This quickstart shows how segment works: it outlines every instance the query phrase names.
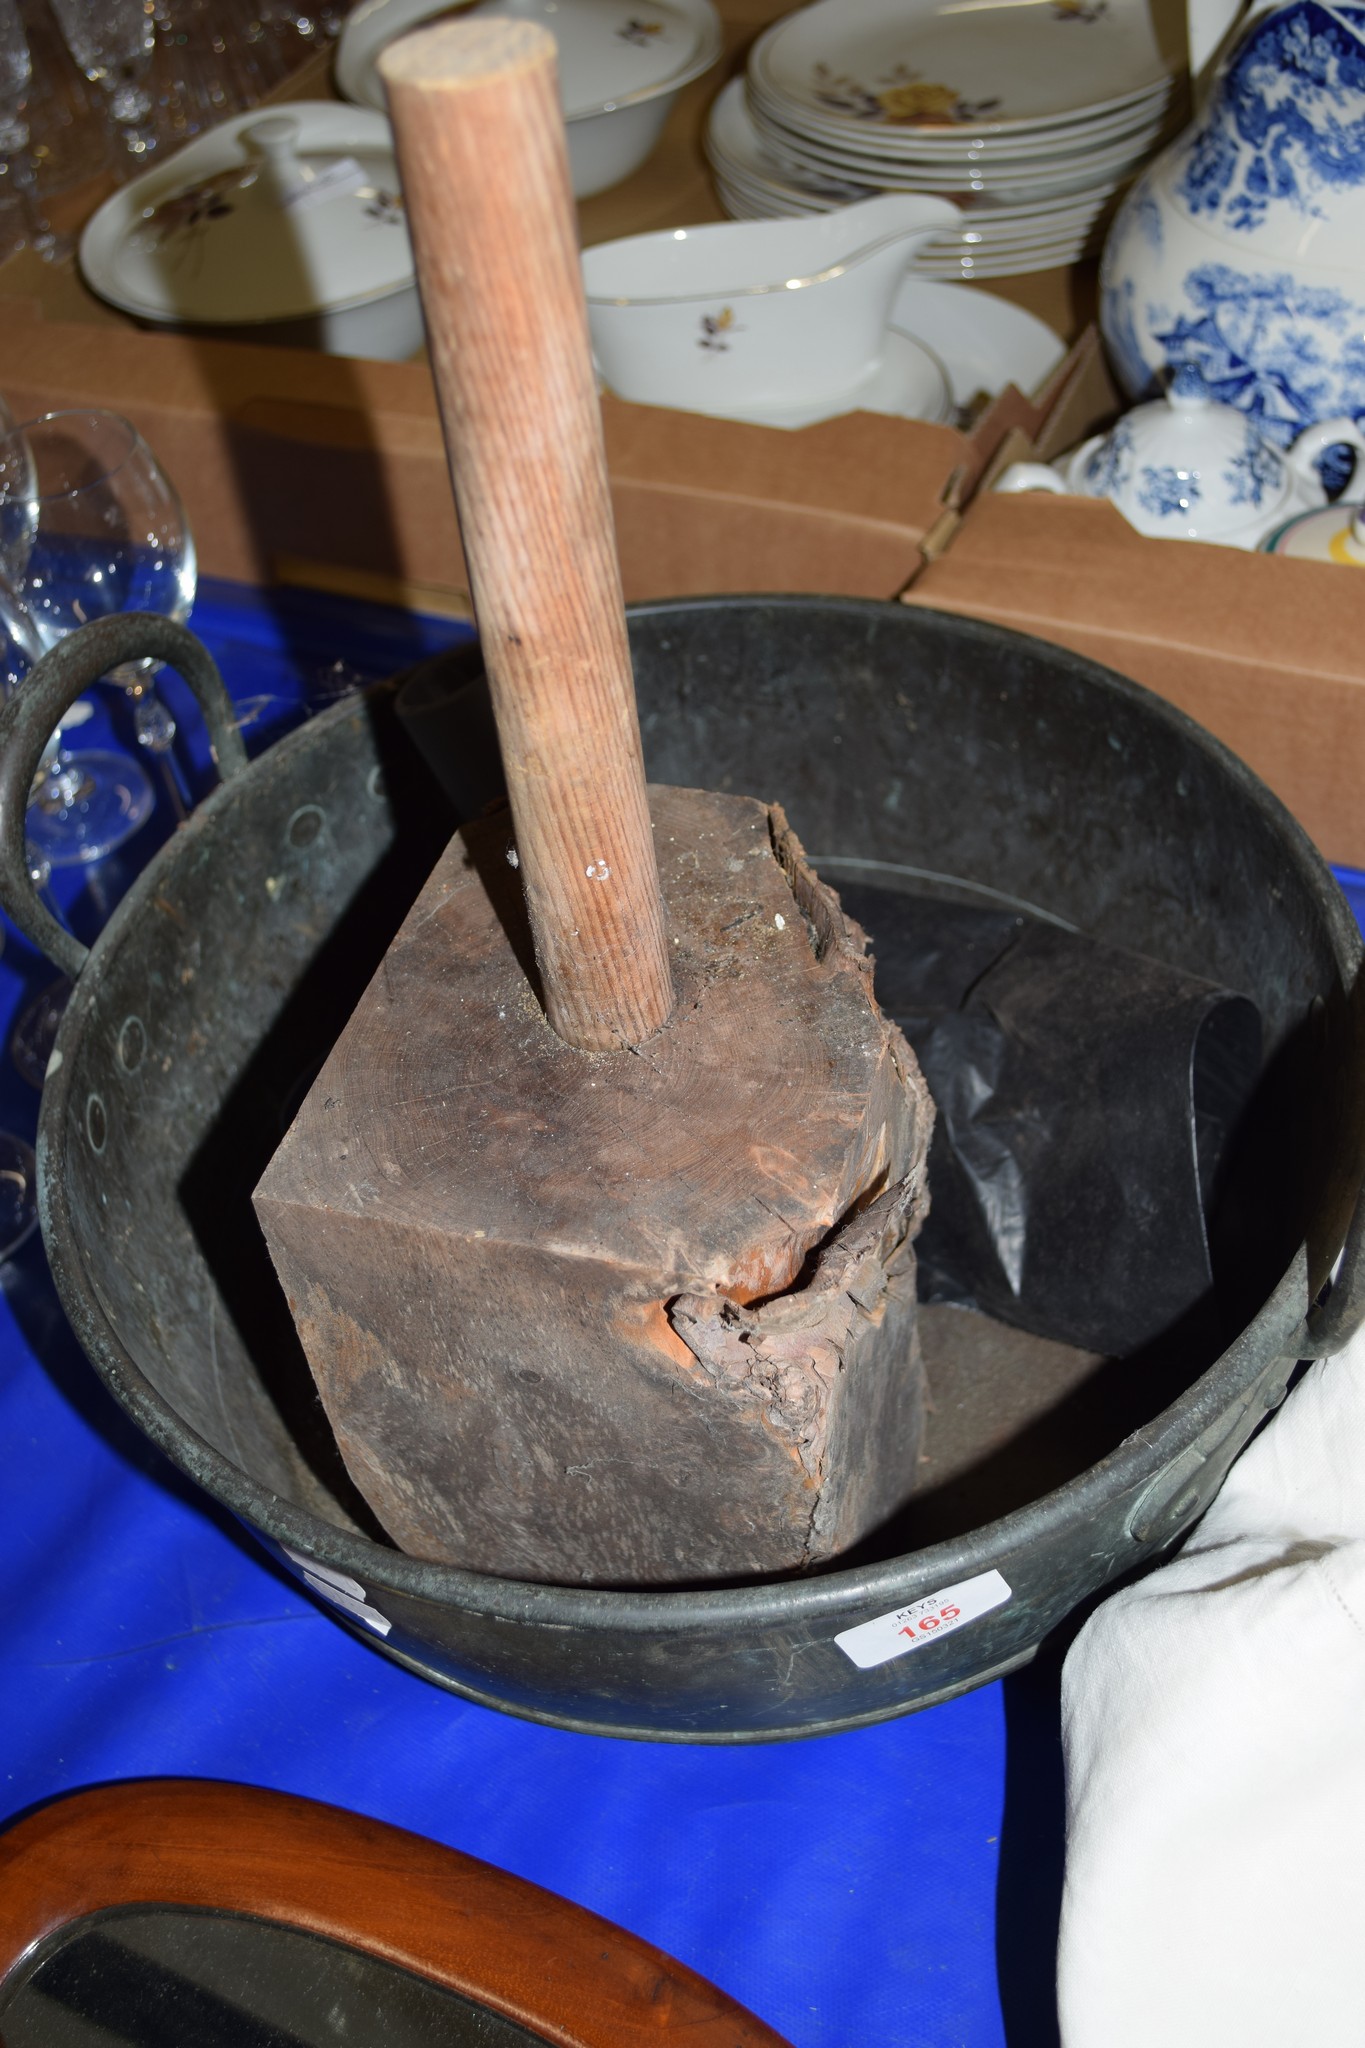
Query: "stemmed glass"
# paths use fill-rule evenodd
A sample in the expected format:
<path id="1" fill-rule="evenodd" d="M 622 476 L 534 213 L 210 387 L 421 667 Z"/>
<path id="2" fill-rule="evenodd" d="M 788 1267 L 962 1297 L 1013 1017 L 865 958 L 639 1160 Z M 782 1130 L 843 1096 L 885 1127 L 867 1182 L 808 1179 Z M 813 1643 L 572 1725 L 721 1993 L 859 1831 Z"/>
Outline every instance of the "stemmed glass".
<path id="1" fill-rule="evenodd" d="M 268 27 L 294 30 L 301 38 L 323 42 L 337 38 L 351 9 L 351 0 L 317 0 L 317 4 L 308 4 L 308 0 L 265 0 L 261 13 L 262 20 Z"/>
<path id="2" fill-rule="evenodd" d="M 72 984 L 64 977 L 50 984 L 27 1002 L 16 1020 L 11 1039 L 11 1053 L 20 1075 L 41 1092 L 47 1065 Z M 21 601 L 0 582 L 0 689 L 6 697 L 23 686 L 44 650 L 32 620 Z M 48 743 L 32 787 L 26 825 L 30 832 L 36 822 L 41 830 L 43 798 L 49 794 L 57 778 L 74 773 L 62 752 L 59 732 Z M 30 875 L 35 890 L 42 894 L 50 878 L 51 863 L 29 838 L 28 851 Z M 4 1183 L 5 1139 L 0 1133 L 0 1259 L 5 1255 L 3 1209 L 17 1182 Z"/>
<path id="3" fill-rule="evenodd" d="M 154 105 L 145 81 L 155 47 L 155 19 L 139 0 L 51 0 L 51 6 L 72 57 L 87 78 L 107 92 L 110 113 L 122 129 L 127 149 L 140 155 L 155 147 L 155 136 L 148 124 Z"/>
<path id="4" fill-rule="evenodd" d="M 44 651 L 41 639 L 27 609 L 14 593 L 0 580 L 0 693 L 7 697 L 24 682 Z M 47 794 L 53 779 L 64 773 L 64 760 L 61 735 L 58 731 L 52 735 L 45 750 L 31 791 L 30 808 Z M 45 877 L 52 863 L 39 848 L 30 844 L 31 857 Z M 35 820 L 41 817 L 41 811 L 34 811 Z"/>
<path id="5" fill-rule="evenodd" d="M 7 1260 L 31 1236 L 37 1225 L 36 1168 L 32 1147 L 15 1133 L 0 1128 L 0 1261 Z M 3 950 L 4 935 L 0 932 L 0 950 Z"/>
<path id="6" fill-rule="evenodd" d="M 36 195 L 36 179 L 30 155 L 30 131 L 27 115 L 28 94 L 32 78 L 32 58 L 17 0 L 0 0 L 0 158 L 4 159 L 3 175 L 19 199 L 24 225 L 24 239 L 40 254 L 51 258 L 59 254 L 58 239 L 40 213 Z"/>
<path id="7" fill-rule="evenodd" d="M 46 414 L 0 439 L 0 571 L 23 601 L 45 648 L 93 617 L 128 610 L 162 613 L 182 621 L 189 613 L 196 585 L 196 554 L 180 499 L 136 430 L 121 416 L 93 408 Z M 124 754 L 78 752 L 65 757 L 47 792 L 30 811 L 30 838 L 55 866 L 98 860 L 124 842 L 152 811 L 153 792 L 144 772 Z M 111 678 L 131 693 L 140 741 L 162 754 L 174 737 L 174 724 L 155 691 L 153 662 L 120 667 Z"/>
<path id="8" fill-rule="evenodd" d="M 36 1166 L 32 1148 L 12 1132 L 0 1130 L 0 1261 L 6 1260 L 26 1242 L 37 1226 L 36 1183 Z"/>
<path id="9" fill-rule="evenodd" d="M 0 1128 L 0 1261 L 6 1260 L 31 1235 L 37 1223 L 35 1162 L 31 1147 L 14 1133 Z M 35 632 L 20 603 L 0 584 L 0 687 L 5 695 L 22 685 L 41 650 Z M 46 863 L 30 849 L 31 872 L 35 887 L 43 889 L 47 878 Z M 63 1002 L 52 1017 L 46 1053 L 50 1053 Z M 59 986 L 69 994 L 69 985 L 63 981 Z"/>

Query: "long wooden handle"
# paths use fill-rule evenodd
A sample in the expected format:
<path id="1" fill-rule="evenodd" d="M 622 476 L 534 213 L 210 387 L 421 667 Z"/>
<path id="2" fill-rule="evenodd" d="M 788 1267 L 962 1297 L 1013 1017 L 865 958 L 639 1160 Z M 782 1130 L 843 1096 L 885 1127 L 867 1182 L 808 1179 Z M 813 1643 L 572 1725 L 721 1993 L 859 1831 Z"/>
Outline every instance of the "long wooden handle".
<path id="1" fill-rule="evenodd" d="M 445 21 L 397 41 L 378 60 L 390 106 L 461 530 L 506 770 L 518 848 L 549 1021 L 567 1042 L 591 1051 L 638 1044 L 666 1020 L 674 1004 L 664 914 L 651 830 L 552 39 L 535 22 Z"/>

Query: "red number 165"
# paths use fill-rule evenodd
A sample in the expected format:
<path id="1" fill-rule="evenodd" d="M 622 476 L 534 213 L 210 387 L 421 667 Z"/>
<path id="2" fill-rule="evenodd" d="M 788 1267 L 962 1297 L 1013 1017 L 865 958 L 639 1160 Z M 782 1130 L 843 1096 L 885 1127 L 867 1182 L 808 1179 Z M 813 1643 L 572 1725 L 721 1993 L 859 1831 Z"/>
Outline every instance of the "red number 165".
<path id="1" fill-rule="evenodd" d="M 920 1619 L 918 1623 L 903 1626 L 899 1632 L 908 1636 L 914 1637 L 921 1633 L 926 1634 L 931 1633 L 943 1623 L 957 1618 L 961 1611 L 958 1605 L 945 1605 L 936 1614 L 929 1614 Z"/>

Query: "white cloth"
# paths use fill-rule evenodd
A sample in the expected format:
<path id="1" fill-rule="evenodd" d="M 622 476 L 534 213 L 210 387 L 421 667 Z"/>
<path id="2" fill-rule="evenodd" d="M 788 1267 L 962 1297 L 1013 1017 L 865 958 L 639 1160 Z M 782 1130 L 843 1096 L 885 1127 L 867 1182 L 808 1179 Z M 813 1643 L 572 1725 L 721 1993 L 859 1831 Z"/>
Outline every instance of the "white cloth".
<path id="1" fill-rule="evenodd" d="M 1316 1363 L 1234 1467 L 1212 1507 L 1172 1561 L 1107 1600 L 1081 1630 L 1065 1661 L 1062 1704 L 1067 1783 L 1067 1861 L 1057 1966 L 1063 2048 L 1365 2048 L 1365 1333 L 1337 1358 Z"/>

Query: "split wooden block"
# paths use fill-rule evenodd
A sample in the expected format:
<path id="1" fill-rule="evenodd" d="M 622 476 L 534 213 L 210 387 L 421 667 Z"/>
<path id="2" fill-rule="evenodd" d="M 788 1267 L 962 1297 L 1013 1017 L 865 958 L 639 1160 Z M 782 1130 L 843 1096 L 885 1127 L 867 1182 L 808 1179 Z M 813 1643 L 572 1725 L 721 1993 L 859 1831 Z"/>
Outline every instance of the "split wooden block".
<path id="1" fill-rule="evenodd" d="M 391 1535 L 409 1553 L 513 1577 L 558 1582 L 663 1584 L 803 1570 L 841 1552 L 894 1512 L 913 1488 L 922 1419 L 912 1239 L 922 1216 L 932 1108 L 909 1046 L 875 1005 L 864 937 L 809 868 L 780 811 L 747 799 L 655 787 L 649 793 L 677 1001 L 667 1023 L 635 1049 L 587 1054 L 568 1045 L 547 1023 L 536 982 L 510 814 L 467 829 L 448 848 L 337 1044 L 256 1193 L 256 1207 L 349 1471 Z"/>

